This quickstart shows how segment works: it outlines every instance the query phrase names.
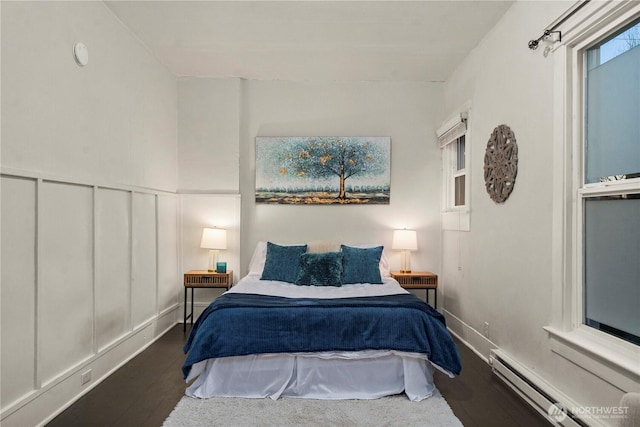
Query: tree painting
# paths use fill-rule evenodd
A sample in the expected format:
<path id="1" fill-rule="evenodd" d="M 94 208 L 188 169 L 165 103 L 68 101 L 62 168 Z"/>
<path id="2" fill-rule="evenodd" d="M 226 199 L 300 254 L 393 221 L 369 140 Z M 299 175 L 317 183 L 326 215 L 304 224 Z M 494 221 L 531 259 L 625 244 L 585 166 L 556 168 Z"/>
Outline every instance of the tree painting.
<path id="1" fill-rule="evenodd" d="M 390 191 L 390 137 L 257 137 L 256 142 L 256 203 L 291 204 L 388 204 Z"/>

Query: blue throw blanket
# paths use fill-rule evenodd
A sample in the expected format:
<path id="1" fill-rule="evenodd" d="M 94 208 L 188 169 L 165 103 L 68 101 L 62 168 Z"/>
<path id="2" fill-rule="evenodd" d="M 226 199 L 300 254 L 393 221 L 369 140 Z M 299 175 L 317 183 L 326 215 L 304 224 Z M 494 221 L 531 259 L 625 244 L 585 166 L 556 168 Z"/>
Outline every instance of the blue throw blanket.
<path id="1" fill-rule="evenodd" d="M 393 350 L 426 354 L 430 361 L 455 375 L 460 374 L 461 366 L 458 351 L 446 327 L 444 317 L 430 306 L 412 294 L 331 299 L 290 298 L 238 293 L 226 293 L 216 299 L 197 320 L 184 347 L 187 357 L 182 369 L 186 379 L 193 364 L 209 358 L 270 353 L 378 350 Z"/>

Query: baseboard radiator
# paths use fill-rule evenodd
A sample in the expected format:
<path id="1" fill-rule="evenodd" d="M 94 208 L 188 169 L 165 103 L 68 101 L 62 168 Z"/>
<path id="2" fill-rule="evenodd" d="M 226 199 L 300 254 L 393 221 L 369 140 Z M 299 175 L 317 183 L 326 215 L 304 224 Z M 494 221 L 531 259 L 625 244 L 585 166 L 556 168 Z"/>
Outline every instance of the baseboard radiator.
<path id="1" fill-rule="evenodd" d="M 554 425 L 566 427 L 590 427 L 567 409 L 570 406 L 566 400 L 558 397 L 559 392 L 554 392 L 549 385 L 542 380 L 536 377 L 533 373 L 505 354 L 500 350 L 491 350 L 489 360 L 493 373 L 509 386 L 535 409 L 539 412 Z"/>

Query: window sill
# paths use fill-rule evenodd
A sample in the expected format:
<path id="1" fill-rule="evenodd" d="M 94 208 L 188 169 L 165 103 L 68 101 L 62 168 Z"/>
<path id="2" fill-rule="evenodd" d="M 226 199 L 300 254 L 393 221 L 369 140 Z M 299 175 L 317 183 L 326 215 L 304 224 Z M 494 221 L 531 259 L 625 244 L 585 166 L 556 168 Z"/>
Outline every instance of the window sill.
<path id="1" fill-rule="evenodd" d="M 640 347 L 609 336 L 585 326 L 581 326 L 573 331 L 567 332 L 551 327 L 543 327 L 548 332 L 552 351 L 626 392 L 637 390 L 640 380 Z"/>
<path id="2" fill-rule="evenodd" d="M 442 230 L 465 231 L 470 231 L 470 214 L 469 210 L 465 209 L 460 209 L 456 210 L 445 211 L 441 213 L 442 225 Z"/>

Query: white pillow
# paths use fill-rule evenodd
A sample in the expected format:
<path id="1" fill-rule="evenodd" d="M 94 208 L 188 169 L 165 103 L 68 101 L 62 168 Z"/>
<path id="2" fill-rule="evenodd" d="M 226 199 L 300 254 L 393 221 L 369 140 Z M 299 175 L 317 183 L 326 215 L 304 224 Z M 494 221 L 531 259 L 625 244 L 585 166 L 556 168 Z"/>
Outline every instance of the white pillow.
<path id="1" fill-rule="evenodd" d="M 264 268 L 266 257 L 267 245 L 267 241 L 259 241 L 256 246 L 249 265 L 249 274 L 262 274 Z"/>
<path id="2" fill-rule="evenodd" d="M 324 240 L 315 240 L 307 243 L 307 252 L 310 253 L 338 252 L 340 253 L 341 247 L 339 242 Z"/>

